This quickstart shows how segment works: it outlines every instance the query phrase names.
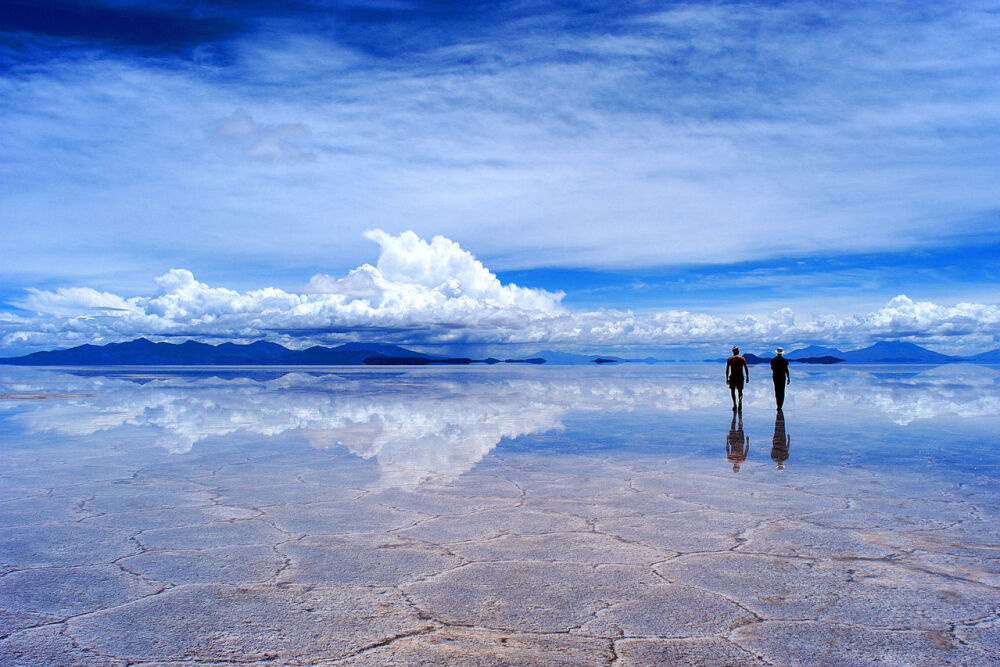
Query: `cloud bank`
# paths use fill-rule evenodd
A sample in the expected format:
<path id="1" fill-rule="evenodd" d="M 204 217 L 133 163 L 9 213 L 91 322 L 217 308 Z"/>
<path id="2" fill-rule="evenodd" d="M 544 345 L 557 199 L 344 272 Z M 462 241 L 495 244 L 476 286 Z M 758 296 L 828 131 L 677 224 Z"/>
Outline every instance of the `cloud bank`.
<path id="1" fill-rule="evenodd" d="M 364 234 L 381 248 L 376 265 L 362 264 L 341 277 L 315 274 L 300 291 L 291 292 L 272 287 L 241 292 L 200 282 L 188 269 L 174 269 L 155 279 L 156 291 L 152 296 L 125 296 L 86 287 L 61 288 L 53 290 L 30 289 L 15 305 L 28 313 L 0 315 L 0 339 L 5 348 L 33 349 L 128 340 L 139 336 L 247 341 L 265 338 L 294 347 L 361 339 L 424 345 L 555 345 L 570 349 L 654 348 L 684 345 L 808 341 L 821 341 L 839 345 L 885 338 L 904 338 L 927 342 L 949 340 L 968 345 L 984 345 L 1000 336 L 1000 309 L 996 305 L 963 303 L 949 306 L 897 296 L 876 311 L 849 316 L 799 315 L 786 308 L 769 314 L 730 317 L 676 310 L 581 310 L 565 306 L 562 293 L 504 283 L 468 251 L 441 235 L 427 242 L 412 232 L 393 235 L 375 229 Z"/>

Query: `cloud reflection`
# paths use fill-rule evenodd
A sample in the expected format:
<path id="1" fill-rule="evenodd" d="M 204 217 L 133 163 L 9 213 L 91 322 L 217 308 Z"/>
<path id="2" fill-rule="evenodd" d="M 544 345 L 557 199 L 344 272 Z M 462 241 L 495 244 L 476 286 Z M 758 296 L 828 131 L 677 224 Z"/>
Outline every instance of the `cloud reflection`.
<path id="1" fill-rule="evenodd" d="M 206 439 L 245 434 L 272 436 L 295 431 L 316 448 L 343 447 L 359 457 L 377 460 L 383 486 L 409 485 L 431 478 L 451 478 L 468 471 L 501 441 L 562 428 L 561 418 L 571 410 L 625 410 L 644 405 L 664 407 L 678 401 L 685 388 L 648 381 L 632 385 L 623 380 L 587 382 L 577 379 L 505 377 L 489 374 L 450 377 L 397 374 L 310 374 L 296 371 L 264 382 L 242 377 L 177 377 L 132 373 L 110 376 L 47 376 L 44 383 L 18 382 L 15 391 L 52 391 L 53 379 L 77 392 L 87 391 L 92 397 L 39 403 L 30 410 L 11 417 L 29 432 L 85 437 L 119 428 L 141 428 L 153 434 L 154 442 L 175 454 L 184 454 Z M 706 392 L 698 402 L 712 401 Z"/>
<path id="2" fill-rule="evenodd" d="M 141 430 L 170 453 L 181 454 L 210 439 L 236 436 L 298 434 L 316 448 L 343 447 L 358 457 L 375 460 L 380 471 L 380 486 L 402 486 L 457 477 L 475 466 L 503 440 L 562 429 L 564 417 L 572 413 L 608 414 L 643 410 L 671 412 L 708 408 L 730 409 L 725 384 L 707 366 L 695 372 L 677 372 L 664 366 L 653 369 L 534 369 L 530 371 L 420 372 L 293 372 L 282 375 L 225 371 L 221 377 L 140 371 L 74 374 L 13 368 L 0 377 L 0 391 L 11 394 L 63 394 L 69 397 L 38 401 L 0 401 L 0 411 L 10 412 L 5 421 L 29 433 L 85 437 L 120 429 Z M 844 368 L 799 371 L 792 387 L 790 410 L 811 406 L 860 410 L 903 426 L 915 420 L 952 415 L 962 418 L 996 414 L 1000 409 L 1000 372 L 990 368 L 950 366 L 928 369 L 901 368 L 878 371 Z M 772 409 L 768 382 L 749 385 L 744 410 Z M 775 438 L 785 441 L 783 424 L 775 426 Z M 787 443 L 779 455 L 787 457 Z"/>

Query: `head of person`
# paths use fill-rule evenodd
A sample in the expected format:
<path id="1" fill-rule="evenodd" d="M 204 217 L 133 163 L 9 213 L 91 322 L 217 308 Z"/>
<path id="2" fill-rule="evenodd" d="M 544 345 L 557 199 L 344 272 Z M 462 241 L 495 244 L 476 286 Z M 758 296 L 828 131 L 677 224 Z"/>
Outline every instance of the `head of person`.
<path id="1" fill-rule="evenodd" d="M 775 351 L 775 353 L 779 356 L 781 356 L 783 353 L 783 347 L 777 347 Z"/>
<path id="2" fill-rule="evenodd" d="M 732 468 L 732 472 L 737 473 L 740 471 L 740 464 L 738 463 L 733 463 Z"/>
<path id="3" fill-rule="evenodd" d="M 733 355 L 737 355 L 739 354 L 739 350 L 738 346 L 733 346 L 732 349 L 732 353 Z"/>

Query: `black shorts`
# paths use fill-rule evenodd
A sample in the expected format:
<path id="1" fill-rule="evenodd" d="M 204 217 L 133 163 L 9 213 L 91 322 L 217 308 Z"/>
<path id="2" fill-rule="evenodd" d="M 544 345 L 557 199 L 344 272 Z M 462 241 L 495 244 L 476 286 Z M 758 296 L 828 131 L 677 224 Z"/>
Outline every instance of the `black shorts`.
<path id="1" fill-rule="evenodd" d="M 731 387 L 741 389 L 744 387 L 744 379 L 741 375 L 740 377 L 731 377 L 729 383 Z"/>

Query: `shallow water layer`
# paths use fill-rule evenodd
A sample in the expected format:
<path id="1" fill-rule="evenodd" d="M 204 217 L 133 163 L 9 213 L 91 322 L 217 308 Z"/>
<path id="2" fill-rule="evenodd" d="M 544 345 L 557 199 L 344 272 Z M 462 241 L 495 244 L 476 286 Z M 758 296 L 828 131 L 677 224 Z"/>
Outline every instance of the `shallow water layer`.
<path id="1" fill-rule="evenodd" d="M 400 664 L 651 664 L 691 661 L 715 664 L 817 663 L 986 664 L 1000 659 L 1000 465 L 995 454 L 1000 410 L 1000 370 L 985 366 L 794 367 L 785 409 L 776 413 L 767 370 L 752 367 L 741 414 L 733 414 L 721 369 L 709 364 L 604 367 L 87 369 L 1 369 L 0 385 L 0 663 L 102 665 L 185 662 Z"/>

